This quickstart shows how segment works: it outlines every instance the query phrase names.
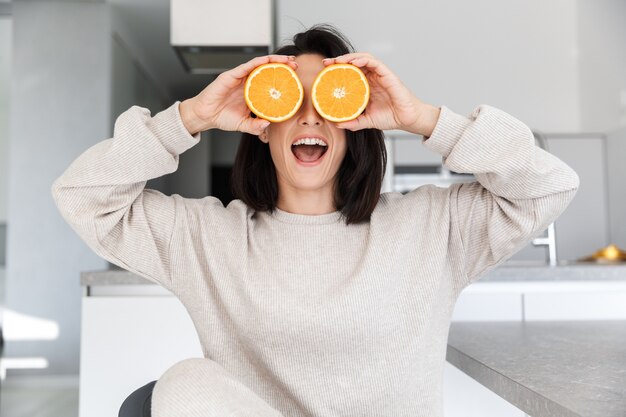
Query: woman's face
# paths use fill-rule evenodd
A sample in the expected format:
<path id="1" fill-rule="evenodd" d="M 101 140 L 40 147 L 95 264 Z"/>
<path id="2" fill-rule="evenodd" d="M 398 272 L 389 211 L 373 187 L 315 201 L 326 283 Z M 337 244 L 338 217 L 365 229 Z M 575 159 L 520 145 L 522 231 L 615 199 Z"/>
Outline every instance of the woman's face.
<path id="1" fill-rule="evenodd" d="M 270 151 L 276 169 L 279 192 L 290 190 L 298 191 L 309 190 L 331 191 L 328 195 L 333 195 L 332 191 L 336 174 L 346 154 L 346 130 L 335 127 L 335 124 L 321 117 L 313 106 L 310 94 L 312 85 L 318 73 L 325 67 L 321 61 L 326 57 L 316 54 L 301 54 L 294 59 L 298 64 L 296 72 L 304 88 L 304 97 L 302 105 L 294 116 L 283 122 L 271 123 L 259 137 L 265 143 L 269 143 Z M 325 153 L 317 165 L 307 166 L 300 164 L 292 151 L 292 145 L 298 137 L 318 137 L 324 140 L 328 146 Z"/>

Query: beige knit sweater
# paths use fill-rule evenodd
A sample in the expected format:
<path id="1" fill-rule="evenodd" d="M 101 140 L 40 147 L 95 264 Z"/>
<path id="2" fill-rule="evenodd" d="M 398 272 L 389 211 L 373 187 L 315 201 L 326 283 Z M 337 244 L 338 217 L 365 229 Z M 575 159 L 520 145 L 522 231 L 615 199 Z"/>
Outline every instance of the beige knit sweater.
<path id="1" fill-rule="evenodd" d="M 423 186 L 404 194 L 397 192 L 383 193 L 369 223 L 346 226 L 338 212 L 322 215 L 301 215 L 278 210 L 274 215 L 255 213 L 238 199 L 225 206 L 215 197 L 191 199 L 143 188 L 148 180 L 176 171 L 181 153 L 198 143 L 201 135 L 191 136 L 183 126 L 177 103 L 152 117 L 147 109 L 135 106 L 118 116 L 112 138 L 101 141 L 83 152 L 53 184 L 52 195 L 63 217 L 94 252 L 111 262 L 167 288 L 181 300 L 195 324 L 204 355 L 222 365 L 286 417 L 400 417 L 442 417 L 442 383 L 448 331 L 453 308 L 461 290 L 526 245 L 562 213 L 580 185 L 578 175 L 558 158 L 535 146 L 529 127 L 501 110 L 481 104 L 466 118 L 443 106 L 439 120 L 430 138 L 422 145 L 442 155 L 444 164 L 453 171 L 474 174 L 478 181 L 446 187 Z"/>

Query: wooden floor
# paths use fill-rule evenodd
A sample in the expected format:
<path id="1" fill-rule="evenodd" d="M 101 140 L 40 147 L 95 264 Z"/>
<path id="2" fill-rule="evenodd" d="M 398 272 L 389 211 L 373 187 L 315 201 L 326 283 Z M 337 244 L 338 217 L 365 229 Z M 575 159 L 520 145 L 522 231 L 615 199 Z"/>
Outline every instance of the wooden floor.
<path id="1" fill-rule="evenodd" d="M 5 417 L 78 417 L 78 377 L 56 377 L 50 378 L 12 377 L 8 374 L 6 379 L 2 381 L 0 391 L 0 416 Z"/>

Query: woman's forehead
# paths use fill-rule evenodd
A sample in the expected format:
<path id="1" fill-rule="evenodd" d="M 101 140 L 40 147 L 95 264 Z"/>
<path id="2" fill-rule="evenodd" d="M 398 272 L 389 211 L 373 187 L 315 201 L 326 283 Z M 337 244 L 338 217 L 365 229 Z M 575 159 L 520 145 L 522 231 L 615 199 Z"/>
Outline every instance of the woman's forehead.
<path id="1" fill-rule="evenodd" d="M 298 68 L 296 69 L 296 73 L 300 76 L 306 75 L 309 76 L 314 76 L 318 74 L 324 67 L 322 61 L 325 57 L 321 55 L 315 54 L 303 54 L 296 57 L 295 60 L 298 64 Z"/>

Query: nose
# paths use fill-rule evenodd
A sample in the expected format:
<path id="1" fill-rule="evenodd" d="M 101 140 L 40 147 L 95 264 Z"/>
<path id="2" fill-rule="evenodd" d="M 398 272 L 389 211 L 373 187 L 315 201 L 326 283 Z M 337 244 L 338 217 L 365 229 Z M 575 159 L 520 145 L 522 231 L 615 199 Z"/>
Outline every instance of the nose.
<path id="1" fill-rule="evenodd" d="M 312 99 L 309 98 L 304 100 L 302 105 L 298 112 L 298 124 L 302 125 L 311 126 L 318 126 L 322 124 L 324 120 L 315 109 L 312 103 Z"/>

